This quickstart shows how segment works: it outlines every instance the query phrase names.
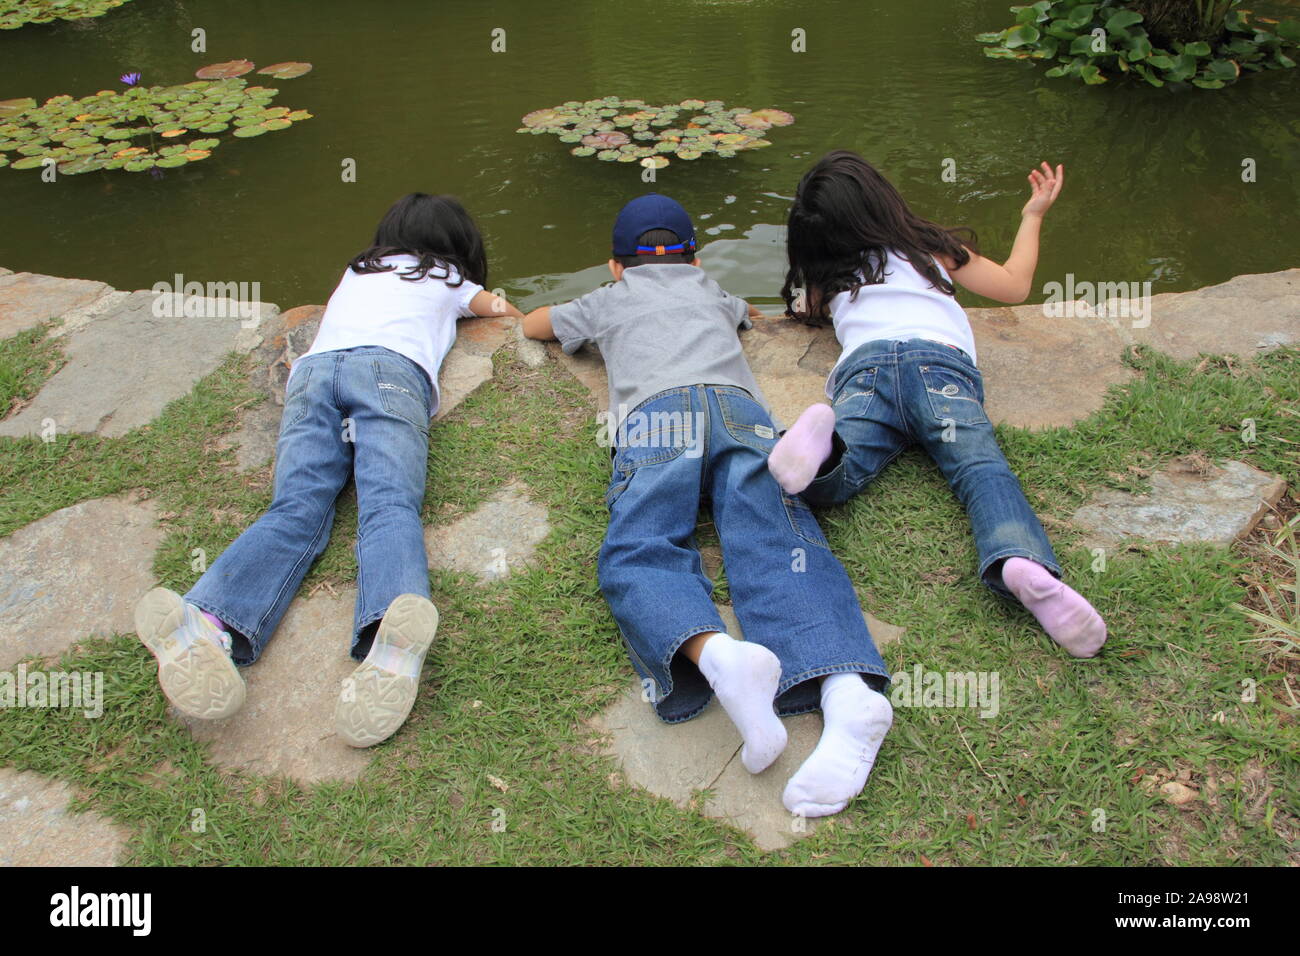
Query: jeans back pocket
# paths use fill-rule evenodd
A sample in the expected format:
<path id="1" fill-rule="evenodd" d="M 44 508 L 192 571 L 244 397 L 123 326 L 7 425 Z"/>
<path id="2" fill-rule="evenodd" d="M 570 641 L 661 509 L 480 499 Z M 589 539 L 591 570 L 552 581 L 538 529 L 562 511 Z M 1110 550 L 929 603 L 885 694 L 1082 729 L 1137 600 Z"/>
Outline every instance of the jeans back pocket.
<path id="1" fill-rule="evenodd" d="M 929 364 L 918 367 L 934 417 L 942 421 L 949 421 L 960 424 L 987 424 L 988 419 L 982 406 L 982 387 L 973 379 L 963 372 L 945 365 Z"/>
<path id="2" fill-rule="evenodd" d="M 644 402 L 631 411 L 618 426 L 615 436 L 615 451 L 613 466 L 616 474 L 629 475 L 638 468 L 673 460 L 691 448 L 699 448 L 703 438 L 697 416 L 692 412 L 689 390 L 683 389 L 660 394 Z"/>
<path id="3" fill-rule="evenodd" d="M 778 438 L 770 415 L 759 402 L 746 393 L 736 389 L 717 387 L 714 392 L 722 416 L 724 427 L 733 439 L 769 454 Z"/>
<path id="4" fill-rule="evenodd" d="M 381 405 L 385 412 L 402 419 L 422 430 L 427 430 L 429 423 L 429 406 L 424 394 L 423 383 L 417 379 L 421 374 L 418 370 L 404 367 L 400 359 L 375 358 L 372 363 Z"/>

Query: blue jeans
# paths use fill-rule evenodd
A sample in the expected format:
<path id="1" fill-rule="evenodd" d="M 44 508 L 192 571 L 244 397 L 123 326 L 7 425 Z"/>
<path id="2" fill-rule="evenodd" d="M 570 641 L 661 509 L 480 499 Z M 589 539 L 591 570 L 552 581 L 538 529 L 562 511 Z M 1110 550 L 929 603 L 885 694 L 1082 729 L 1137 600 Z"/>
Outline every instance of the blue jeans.
<path id="1" fill-rule="evenodd" d="M 964 351 L 931 341 L 916 339 L 908 341 L 879 340 L 860 345 L 836 370 L 832 384 L 836 419 L 834 451 L 819 475 L 803 494 L 813 505 L 840 504 L 862 491 L 904 449 L 917 443 L 930 455 L 967 511 L 979 556 L 979 573 L 985 584 L 999 594 L 1010 595 L 1001 580 L 1001 565 L 1007 557 L 1019 556 L 1038 562 L 1059 578 L 1060 568 L 1044 532 L 999 447 L 983 406 L 984 392 L 981 374 Z"/>
<path id="2" fill-rule="evenodd" d="M 777 436 L 768 413 L 745 391 L 736 387 L 695 385 L 661 391 L 629 413 L 616 438 L 612 477 L 605 498 L 611 516 L 598 564 L 600 586 L 658 715 L 667 722 L 682 722 L 701 712 L 713 692 L 695 664 L 677 652 L 686 639 L 702 632 L 727 630 L 711 600 L 712 582 L 704 573 L 694 537 L 700 505 L 708 503 L 721 543 L 733 606 L 746 640 L 768 647 L 779 659 L 783 670 L 775 704 L 782 715 L 811 711 L 820 705 L 819 676 L 844 672 L 868 674 L 882 690 L 889 675 L 869 633 L 849 577 L 832 553 L 810 509 L 800 498 L 785 495 L 766 467 Z"/>
<path id="3" fill-rule="evenodd" d="M 244 666 L 258 659 L 313 562 L 327 545 L 334 518 L 336 499 L 350 477 L 355 477 L 358 507 L 358 588 L 351 653 L 359 661 L 368 651 L 374 628 L 393 599 L 406 592 L 429 597 L 429 576 L 420 515 L 425 487 L 431 384 L 423 370 L 406 357 L 384 348 L 367 346 L 310 355 L 298 361 L 289 381 L 276 452 L 274 494 L 270 509 L 242 534 L 217 559 L 186 596 L 187 601 L 220 618 L 234 630 L 234 661 Z"/>

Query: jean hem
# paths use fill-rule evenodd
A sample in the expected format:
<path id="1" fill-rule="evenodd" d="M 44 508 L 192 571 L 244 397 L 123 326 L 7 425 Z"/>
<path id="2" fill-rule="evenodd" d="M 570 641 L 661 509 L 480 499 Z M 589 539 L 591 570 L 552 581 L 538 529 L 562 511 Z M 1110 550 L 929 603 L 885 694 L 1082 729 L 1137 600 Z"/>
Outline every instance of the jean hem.
<path id="1" fill-rule="evenodd" d="M 884 678 L 888 684 L 891 674 L 883 667 L 859 661 L 851 661 L 839 664 L 829 665 L 808 669 L 793 677 L 783 680 L 778 687 L 775 697 L 779 698 L 793 688 L 809 680 L 838 673 L 863 673 Z"/>
<path id="2" fill-rule="evenodd" d="M 1014 595 L 1000 580 L 994 581 L 989 578 L 988 573 L 991 567 L 999 561 L 1012 557 L 1021 557 L 1036 562 L 1044 567 L 1058 580 L 1063 577 L 1060 566 L 1054 560 L 1046 558 L 1039 554 L 1024 548 L 1010 548 L 1000 550 L 982 560 L 979 570 L 979 576 L 985 585 L 991 590 L 1000 595 L 1014 599 Z"/>
<path id="3" fill-rule="evenodd" d="M 711 631 L 725 634 L 725 624 L 719 620 L 718 624 L 697 625 L 687 629 L 672 643 L 666 657 L 657 665 L 664 672 L 666 689 L 662 696 L 650 704 L 658 717 L 666 723 L 679 723 L 697 716 L 707 705 L 714 695 L 711 688 L 700 706 L 684 716 L 667 718 L 660 711 L 660 705 L 667 701 L 674 691 L 671 666 L 674 658 L 684 643 L 697 635 Z M 656 689 L 661 685 L 657 675 L 651 672 L 650 677 L 656 682 Z M 637 654 L 637 661 L 645 665 Z M 629 652 L 632 646 L 628 642 Z"/>
<path id="4" fill-rule="evenodd" d="M 188 594 L 183 597 L 184 601 L 220 619 L 224 624 L 238 632 L 254 651 L 253 656 L 246 660 L 241 660 L 232 653 L 231 657 L 235 664 L 242 667 L 250 666 L 260 658 L 263 649 L 261 645 L 247 629 L 237 621 L 231 618 L 217 606 L 209 602 L 193 599 Z"/>

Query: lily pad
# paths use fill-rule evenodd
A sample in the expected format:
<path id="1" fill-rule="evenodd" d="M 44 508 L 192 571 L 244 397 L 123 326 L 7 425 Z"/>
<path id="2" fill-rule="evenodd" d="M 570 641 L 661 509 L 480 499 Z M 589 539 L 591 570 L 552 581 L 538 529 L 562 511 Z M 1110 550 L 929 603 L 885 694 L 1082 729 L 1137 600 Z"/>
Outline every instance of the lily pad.
<path id="1" fill-rule="evenodd" d="M 210 65 L 200 68 L 194 75 L 200 79 L 227 79 L 241 76 L 254 70 L 255 64 L 245 59 L 239 59 Z"/>
<path id="2" fill-rule="evenodd" d="M 760 118 L 772 127 L 784 127 L 793 124 L 794 116 L 786 111 L 774 108 L 765 108 L 744 115 Z"/>
<path id="3" fill-rule="evenodd" d="M 526 114 L 521 120 L 522 125 L 528 129 L 541 128 L 557 128 L 566 125 L 562 118 L 563 114 L 554 109 L 540 109 Z"/>
<path id="4" fill-rule="evenodd" d="M 284 62 L 265 67 L 257 71 L 259 75 L 269 75 L 279 79 L 290 79 L 299 77 L 311 71 L 313 67 L 311 63 L 299 62 Z"/>
<path id="5" fill-rule="evenodd" d="M 7 118 L 19 115 L 26 110 L 36 106 L 36 101 L 32 98 L 29 97 L 25 98 L 19 98 L 0 101 L 0 118 Z"/>
<path id="6" fill-rule="evenodd" d="M 608 149 L 628 144 L 630 138 L 625 133 L 618 131 L 609 131 L 590 134 L 582 138 L 582 145 Z"/>
<path id="7" fill-rule="evenodd" d="M 591 156 L 597 152 L 594 147 L 586 146 L 577 146 L 570 150 L 572 155 L 582 157 Z"/>
<path id="8" fill-rule="evenodd" d="M 640 166 L 647 168 L 663 168 L 671 164 L 667 156 L 659 155 L 644 158 L 640 160 Z"/>

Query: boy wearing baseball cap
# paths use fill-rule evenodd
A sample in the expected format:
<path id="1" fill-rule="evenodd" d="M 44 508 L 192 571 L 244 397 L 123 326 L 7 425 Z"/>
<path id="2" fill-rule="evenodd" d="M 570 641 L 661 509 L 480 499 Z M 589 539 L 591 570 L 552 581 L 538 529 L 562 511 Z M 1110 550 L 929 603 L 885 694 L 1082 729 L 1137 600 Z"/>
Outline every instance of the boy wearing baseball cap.
<path id="1" fill-rule="evenodd" d="M 819 745 L 784 788 L 783 803 L 793 813 L 810 817 L 836 813 L 863 789 L 893 714 L 883 693 L 889 675 L 868 631 L 856 594 L 805 503 L 783 492 L 767 468 L 767 457 L 779 436 L 743 353 L 738 334 L 760 312 L 721 288 L 700 269 L 693 224 L 685 210 L 668 196 L 649 194 L 625 204 L 615 222 L 609 268 L 615 282 L 565 304 L 534 310 L 524 318 L 524 333 L 532 339 L 558 339 L 566 354 L 592 342 L 606 362 L 613 429 L 612 476 L 604 498 L 611 516 L 598 562 L 599 582 L 645 690 L 661 719 L 674 724 L 695 717 L 715 694 L 743 738 L 742 763 L 757 774 L 776 761 L 788 739 L 780 717 L 822 708 L 825 726 Z M 693 535 L 701 503 L 709 506 L 720 538 L 733 606 L 746 640 L 732 639 L 711 599 L 712 583 L 704 573 Z"/>

